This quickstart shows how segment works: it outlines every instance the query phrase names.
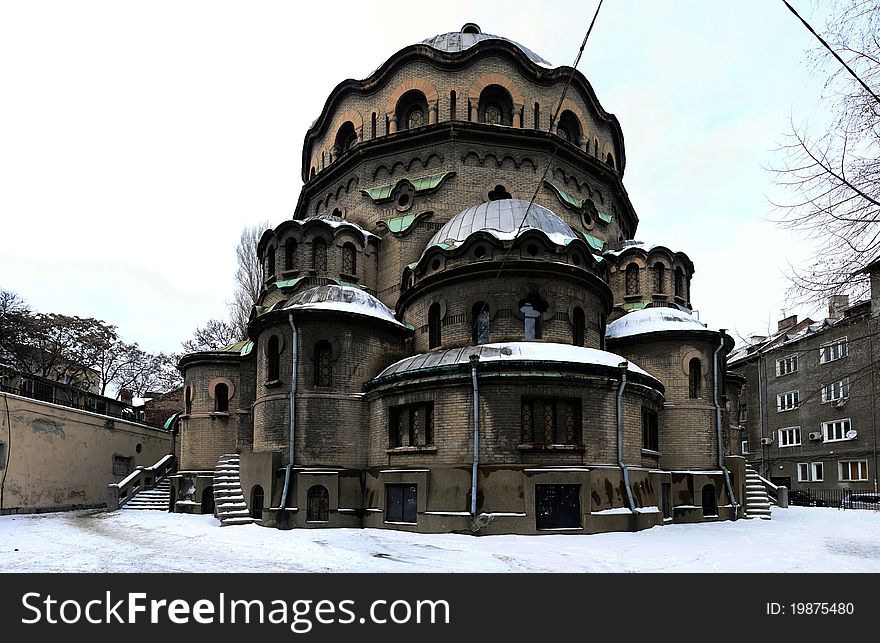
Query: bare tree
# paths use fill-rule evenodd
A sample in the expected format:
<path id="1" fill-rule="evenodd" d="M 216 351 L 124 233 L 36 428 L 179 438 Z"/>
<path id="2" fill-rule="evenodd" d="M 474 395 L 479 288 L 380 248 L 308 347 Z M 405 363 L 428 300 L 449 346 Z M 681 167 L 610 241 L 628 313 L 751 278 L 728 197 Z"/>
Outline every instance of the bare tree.
<path id="1" fill-rule="evenodd" d="M 239 243 L 236 248 L 237 268 L 235 279 L 236 289 L 230 304 L 230 317 L 232 326 L 236 329 L 238 340 L 247 338 L 247 327 L 252 308 L 256 304 L 263 287 L 263 271 L 257 252 L 257 247 L 260 239 L 265 230 L 271 227 L 268 221 L 264 221 L 255 225 L 246 227 L 242 230 Z"/>
<path id="2" fill-rule="evenodd" d="M 833 5 L 833 15 L 823 32 L 827 42 L 871 90 L 867 90 L 824 49 L 817 49 L 809 58 L 821 73 L 828 73 L 821 102 L 832 118 L 829 126 L 816 130 L 793 124 L 785 144 L 780 148 L 782 161 L 770 170 L 776 173 L 777 181 L 791 196 L 787 202 L 777 203 L 777 222 L 783 227 L 810 239 L 815 244 L 816 256 L 806 265 L 793 267 L 789 296 L 792 303 L 818 304 L 829 295 L 846 293 L 860 298 L 867 293 L 867 282 L 858 272 L 880 255 L 880 103 L 876 98 L 880 84 L 880 3 L 876 0 L 844 0 Z"/>
<path id="3" fill-rule="evenodd" d="M 211 319 L 206 325 L 196 329 L 193 338 L 182 343 L 182 347 L 187 353 L 192 352 L 209 351 L 218 350 L 241 340 L 240 329 L 232 323 L 223 320 Z"/>

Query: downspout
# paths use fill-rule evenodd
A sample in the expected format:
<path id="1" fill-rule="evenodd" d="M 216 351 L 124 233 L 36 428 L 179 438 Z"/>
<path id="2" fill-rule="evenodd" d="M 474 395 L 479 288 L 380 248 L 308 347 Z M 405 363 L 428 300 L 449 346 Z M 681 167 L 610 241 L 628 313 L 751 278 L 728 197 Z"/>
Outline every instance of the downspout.
<path id="1" fill-rule="evenodd" d="M 631 487 L 629 478 L 628 469 L 624 462 L 623 453 L 623 395 L 627 380 L 628 362 L 621 362 L 618 366 L 621 372 L 620 383 L 617 395 L 616 415 L 618 464 L 621 469 L 623 476 L 628 506 L 629 510 L 635 515 L 637 513 L 632 495 Z"/>
<path id="2" fill-rule="evenodd" d="M 479 425 L 477 367 L 480 357 L 478 354 L 470 355 L 473 395 L 473 418 L 474 430 L 473 453 L 470 513 L 472 517 L 476 517 L 477 493 L 478 458 L 479 454 Z"/>
<path id="3" fill-rule="evenodd" d="M 738 505 L 731 481 L 729 472 L 724 465 L 723 459 L 721 417 L 721 409 L 719 395 L 720 384 L 719 373 L 719 363 L 718 358 L 719 354 L 724 347 L 725 328 L 720 330 L 720 342 L 713 354 L 713 370 L 714 384 L 713 388 L 714 398 L 716 431 L 717 445 L 717 459 L 718 465 L 723 474 L 728 497 L 733 507 L 733 520 L 737 520 L 738 509 Z"/>
<path id="4" fill-rule="evenodd" d="M 289 400 L 289 462 L 286 468 L 284 482 L 281 499 L 279 505 L 280 507 L 279 516 L 285 512 L 290 484 L 292 469 L 294 462 L 296 429 L 295 400 L 297 389 L 298 337 L 298 333 L 297 328 L 294 322 L 293 313 L 289 312 L 289 322 L 292 334 L 291 359 L 291 384 Z"/>

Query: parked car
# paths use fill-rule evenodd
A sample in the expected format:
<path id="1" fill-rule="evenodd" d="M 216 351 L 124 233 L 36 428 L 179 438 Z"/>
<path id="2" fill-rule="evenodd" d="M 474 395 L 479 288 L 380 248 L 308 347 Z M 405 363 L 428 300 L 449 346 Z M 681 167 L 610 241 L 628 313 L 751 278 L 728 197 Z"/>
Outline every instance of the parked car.
<path id="1" fill-rule="evenodd" d="M 880 509 L 880 493 L 869 491 L 851 491 L 844 494 L 843 503 L 844 508 L 853 509 Z"/>
<path id="2" fill-rule="evenodd" d="M 815 495 L 810 490 L 791 489 L 788 495 L 790 505 L 799 506 L 827 506 L 826 500 L 819 496 Z"/>

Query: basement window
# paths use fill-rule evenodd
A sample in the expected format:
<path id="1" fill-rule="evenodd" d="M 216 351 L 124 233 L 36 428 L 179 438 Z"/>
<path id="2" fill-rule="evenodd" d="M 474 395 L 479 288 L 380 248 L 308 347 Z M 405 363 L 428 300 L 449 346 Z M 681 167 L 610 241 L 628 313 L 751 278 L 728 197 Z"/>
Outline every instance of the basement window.
<path id="1" fill-rule="evenodd" d="M 131 457 L 126 457 L 117 455 L 113 455 L 113 475 L 118 476 L 126 476 L 133 471 L 134 465 L 134 459 Z"/>

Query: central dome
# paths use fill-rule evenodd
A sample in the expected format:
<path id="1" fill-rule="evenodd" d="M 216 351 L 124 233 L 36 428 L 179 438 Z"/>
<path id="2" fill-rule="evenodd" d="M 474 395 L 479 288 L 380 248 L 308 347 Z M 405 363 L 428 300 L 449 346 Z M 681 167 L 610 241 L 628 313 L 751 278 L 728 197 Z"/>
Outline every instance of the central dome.
<path id="1" fill-rule="evenodd" d="M 485 231 L 501 240 L 510 240 L 529 230 L 540 230 L 556 245 L 565 245 L 578 238 L 574 231 L 561 219 L 549 209 L 533 203 L 529 207 L 529 201 L 517 199 L 500 199 L 479 204 L 463 211 L 452 218 L 434 235 L 426 246 L 426 250 L 436 246 L 452 249 L 462 243 L 475 232 Z"/>
<path id="2" fill-rule="evenodd" d="M 485 40 L 500 40 L 512 43 L 518 48 L 533 62 L 544 67 L 553 68 L 552 64 L 537 54 L 520 44 L 507 38 L 495 35 L 482 33 L 479 26 L 473 23 L 466 23 L 459 32 L 453 32 L 442 34 L 424 40 L 420 43 L 441 51 L 454 53 L 463 51 Z"/>

